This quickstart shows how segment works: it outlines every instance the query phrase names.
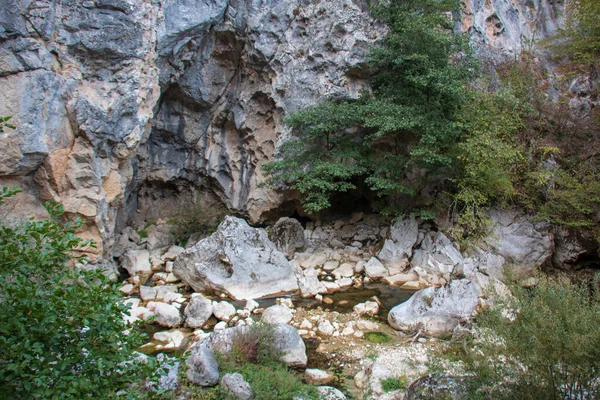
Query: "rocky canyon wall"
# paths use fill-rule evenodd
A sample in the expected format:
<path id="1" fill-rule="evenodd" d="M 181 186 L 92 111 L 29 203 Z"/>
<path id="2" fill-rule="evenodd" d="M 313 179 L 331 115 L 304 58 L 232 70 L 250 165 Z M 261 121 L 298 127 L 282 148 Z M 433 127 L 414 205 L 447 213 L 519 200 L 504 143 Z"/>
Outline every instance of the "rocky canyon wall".
<path id="1" fill-rule="evenodd" d="M 368 86 L 365 56 L 372 45 L 385 34 L 385 29 L 374 21 L 364 0 L 21 0 L 0 0 L 0 116 L 11 116 L 16 129 L 0 134 L 0 186 L 18 184 L 25 191 L 11 206 L 14 214 L 29 216 L 42 214 L 41 201 L 54 200 L 63 204 L 69 217 L 82 217 L 87 225 L 80 235 L 96 240 L 97 249 L 91 249 L 92 261 L 110 257 L 115 231 L 129 221 L 157 220 L 196 198 L 196 188 L 201 187 L 222 203 L 257 223 L 274 214 L 287 200 L 280 193 L 258 186 L 264 177 L 260 167 L 274 158 L 279 144 L 290 134 L 282 122 L 286 115 L 328 97 L 355 97 Z M 482 54 L 492 57 L 518 54 L 532 41 L 553 34 L 563 19 L 564 3 L 548 0 L 470 0 L 464 3 L 458 29 L 471 34 Z"/>

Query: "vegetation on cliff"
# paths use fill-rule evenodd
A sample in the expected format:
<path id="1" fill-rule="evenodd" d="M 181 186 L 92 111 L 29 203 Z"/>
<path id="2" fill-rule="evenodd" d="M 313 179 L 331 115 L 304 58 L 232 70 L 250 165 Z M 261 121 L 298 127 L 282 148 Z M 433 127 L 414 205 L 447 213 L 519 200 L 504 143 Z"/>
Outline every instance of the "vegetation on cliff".
<path id="1" fill-rule="evenodd" d="M 386 1 L 375 8 L 375 13 L 389 28 L 388 36 L 370 54 L 372 93 L 363 93 L 358 100 L 330 100 L 292 115 L 287 121 L 296 137 L 283 145 L 280 159 L 265 167 L 270 176 L 268 183 L 294 189 L 304 194 L 303 203 L 306 211 L 315 212 L 329 207 L 336 192 L 361 191 L 371 200 L 373 208 L 381 212 L 395 214 L 417 212 L 430 217 L 438 213 L 448 213 L 453 223 L 452 235 L 458 240 L 470 240 L 483 235 L 487 224 L 486 209 L 492 206 L 517 205 L 536 214 L 539 219 L 570 227 L 590 227 L 597 231 L 600 225 L 596 213 L 600 211 L 599 150 L 593 137 L 600 131 L 597 115 L 575 117 L 572 108 L 566 105 L 571 95 L 563 93 L 557 101 L 548 95 L 548 78 L 526 52 L 521 59 L 495 66 L 499 79 L 493 82 L 488 77 L 477 73 L 476 63 L 464 38 L 452 32 L 452 12 L 458 12 L 458 3 L 452 0 Z M 584 0 L 574 4 L 560 50 L 569 57 L 595 66 L 598 61 L 598 0 Z"/>

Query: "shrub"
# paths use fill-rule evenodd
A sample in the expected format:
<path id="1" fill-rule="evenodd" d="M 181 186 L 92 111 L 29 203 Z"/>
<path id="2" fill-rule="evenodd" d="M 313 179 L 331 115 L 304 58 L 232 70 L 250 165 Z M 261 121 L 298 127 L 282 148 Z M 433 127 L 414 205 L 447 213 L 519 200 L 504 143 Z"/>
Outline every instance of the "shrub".
<path id="1" fill-rule="evenodd" d="M 389 377 L 382 380 L 381 383 L 382 388 L 385 392 L 389 392 L 408 388 L 407 387 L 407 380 L 403 375 L 398 377 Z"/>
<path id="2" fill-rule="evenodd" d="M 0 221 L 0 387 L 0 397 L 16 399 L 29 399 L 33 398 L 56 399 L 107 398 L 141 380 L 152 364 L 136 363 L 133 351 L 142 341 L 134 326 L 125 335 L 122 314 L 127 311 L 115 286 L 101 272 L 68 268 L 67 263 L 71 260 L 73 250 L 88 244 L 75 236 L 75 232 L 81 225 L 80 221 L 62 223 L 59 219 L 63 211 L 61 206 L 48 204 L 47 209 L 51 218 L 41 221 L 30 220 L 19 224 L 10 224 Z M 16 194 L 19 190 L 2 188 L 0 192 L 0 206 L 7 198 Z"/>
<path id="3" fill-rule="evenodd" d="M 566 399 L 588 399 L 600 397 L 600 329 L 600 295 L 595 287 L 592 291 L 588 284 L 575 285 L 564 279 L 553 279 L 541 276 L 538 283 L 533 289 L 525 289 L 516 284 L 510 286 L 513 296 L 507 300 L 499 300 L 495 306 L 479 314 L 476 321 L 480 334 L 459 352 L 456 347 L 453 357 L 457 356 L 464 364 L 467 375 L 465 382 L 472 398 Z"/>

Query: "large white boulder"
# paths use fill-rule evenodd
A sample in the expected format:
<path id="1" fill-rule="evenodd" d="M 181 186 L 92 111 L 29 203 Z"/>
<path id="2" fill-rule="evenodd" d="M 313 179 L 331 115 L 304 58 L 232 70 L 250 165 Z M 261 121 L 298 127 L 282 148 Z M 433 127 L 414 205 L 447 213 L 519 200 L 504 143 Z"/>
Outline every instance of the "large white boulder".
<path id="1" fill-rule="evenodd" d="M 466 279 L 452 281 L 448 284 L 439 288 L 429 287 L 416 292 L 410 299 L 393 308 L 388 315 L 388 322 L 394 329 L 409 333 L 421 332 L 424 336 L 443 337 L 449 336 L 459 323 L 472 317 L 478 304 L 478 289 L 473 283 Z"/>
<path id="2" fill-rule="evenodd" d="M 243 219 L 227 216 L 213 235 L 201 241 L 178 256 L 174 264 L 173 272 L 181 280 L 198 292 L 214 291 L 225 293 L 235 300 L 246 300 L 289 293 L 298 290 L 298 283 L 292 267 L 286 258 L 268 238 L 265 230 L 250 227 Z"/>

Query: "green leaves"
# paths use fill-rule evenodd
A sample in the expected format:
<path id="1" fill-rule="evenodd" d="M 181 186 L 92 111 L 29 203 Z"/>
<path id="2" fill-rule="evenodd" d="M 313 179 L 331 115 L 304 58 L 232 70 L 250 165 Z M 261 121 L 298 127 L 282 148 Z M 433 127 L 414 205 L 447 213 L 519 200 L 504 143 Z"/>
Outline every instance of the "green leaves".
<path id="1" fill-rule="evenodd" d="M 30 220 L 14 225 L 0 224 L 0 374 L 1 398 L 26 399 L 38 397 L 48 399 L 79 399 L 87 397 L 108 398 L 142 379 L 152 364 L 135 363 L 133 351 L 141 342 L 141 335 L 132 327 L 126 336 L 122 315 L 126 308 L 118 302 L 120 298 L 116 287 L 102 272 L 71 269 L 67 266 L 73 251 L 86 244 L 74 234 L 82 222 L 64 223 L 60 222 L 63 207 L 50 203 L 47 208 L 51 218 L 43 221 Z M 17 189 L 1 188 L 0 193 L 0 205 L 6 198 L 18 193 Z"/>
<path id="2" fill-rule="evenodd" d="M 375 8 L 375 14 L 391 28 L 381 47 L 373 48 L 369 57 L 370 68 L 376 72 L 371 77 L 373 93 L 363 93 L 358 100 L 327 101 L 317 106 L 303 110 L 289 117 L 287 123 L 293 128 L 294 138 L 282 146 L 280 159 L 267 165 L 264 170 L 270 175 L 265 184 L 298 190 L 305 195 L 303 204 L 306 211 L 315 212 L 329 207 L 332 194 L 356 189 L 360 183 L 383 199 L 392 199 L 417 193 L 413 183 L 406 177 L 418 167 L 434 174 L 451 168 L 454 160 L 449 151 L 462 134 L 457 112 L 465 98 L 464 93 L 465 85 L 473 70 L 469 63 L 468 50 L 463 39 L 452 33 L 449 12 L 457 9 L 459 3 L 452 1 L 421 0 L 397 1 L 379 3 Z M 417 184 L 422 186 L 425 178 Z"/>

